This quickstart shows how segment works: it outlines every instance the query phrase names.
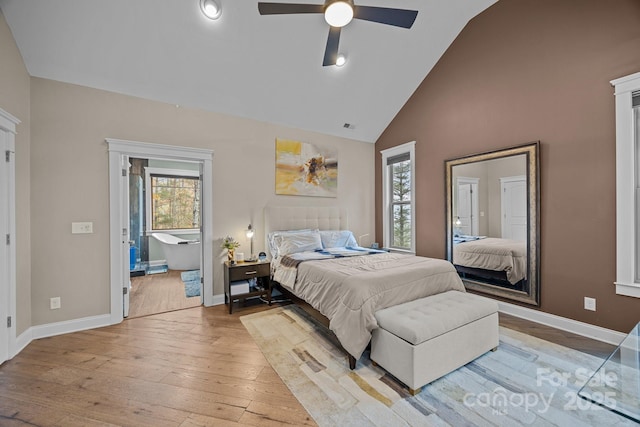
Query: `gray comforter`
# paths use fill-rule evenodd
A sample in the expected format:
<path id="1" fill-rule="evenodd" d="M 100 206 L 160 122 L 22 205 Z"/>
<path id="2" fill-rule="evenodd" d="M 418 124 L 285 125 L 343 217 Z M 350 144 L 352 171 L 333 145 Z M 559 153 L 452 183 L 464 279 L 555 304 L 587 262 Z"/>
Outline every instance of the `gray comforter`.
<path id="1" fill-rule="evenodd" d="M 454 245 L 453 254 L 453 263 L 462 266 L 497 271 L 505 271 L 507 279 L 511 284 L 515 284 L 521 280 L 526 278 L 527 268 L 527 248 L 525 242 L 498 238 L 485 238 Z"/>
<path id="2" fill-rule="evenodd" d="M 281 283 L 310 304 L 330 320 L 330 328 L 335 334 L 346 351 L 358 359 L 370 341 L 371 331 L 378 327 L 374 314 L 378 310 L 420 298 L 451 290 L 465 291 L 464 286 L 452 264 L 444 260 L 390 253 L 319 260 L 307 260 L 298 264 L 294 283 Z M 278 281 L 278 267 L 273 278 Z"/>

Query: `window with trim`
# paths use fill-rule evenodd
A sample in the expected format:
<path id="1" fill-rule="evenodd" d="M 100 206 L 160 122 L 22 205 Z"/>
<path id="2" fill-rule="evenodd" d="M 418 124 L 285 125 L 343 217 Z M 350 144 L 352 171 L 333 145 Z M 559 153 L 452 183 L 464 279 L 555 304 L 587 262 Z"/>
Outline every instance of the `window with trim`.
<path id="1" fill-rule="evenodd" d="M 382 156 L 383 221 L 383 245 L 390 249 L 415 253 L 415 203 L 414 199 L 415 171 L 414 163 L 415 141 L 381 151 Z"/>
<path id="2" fill-rule="evenodd" d="M 200 230 L 201 197 L 201 184 L 199 174 L 195 171 L 169 170 L 165 169 L 147 168 L 146 172 L 147 184 L 147 229 L 153 231 Z"/>
<path id="3" fill-rule="evenodd" d="M 615 89 L 616 137 L 616 267 L 616 294 L 640 297 L 640 136 L 640 72 L 635 74 L 617 79 L 611 82 Z"/>

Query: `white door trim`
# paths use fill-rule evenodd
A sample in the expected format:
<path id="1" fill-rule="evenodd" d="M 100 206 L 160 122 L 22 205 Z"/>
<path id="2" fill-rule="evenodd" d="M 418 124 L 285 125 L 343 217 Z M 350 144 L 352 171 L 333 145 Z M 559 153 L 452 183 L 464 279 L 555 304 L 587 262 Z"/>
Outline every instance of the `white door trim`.
<path id="1" fill-rule="evenodd" d="M 125 154 L 120 154 L 121 170 L 119 193 L 121 197 L 121 208 L 120 217 L 121 237 L 120 244 L 122 245 L 120 254 L 123 265 L 130 265 L 130 246 L 129 242 L 131 238 L 130 223 L 129 173 L 130 166 L 129 156 Z M 131 282 L 129 269 L 120 269 L 123 294 L 122 298 L 123 306 L 123 317 L 128 317 L 129 313 Z M 126 223 L 126 228 L 123 227 Z"/>
<path id="2" fill-rule="evenodd" d="M 0 147 L 2 151 L 0 161 L 0 217 L 0 263 L 4 264 L 0 271 L 0 364 L 16 355 L 16 236 L 15 213 L 15 145 L 16 125 L 20 123 L 19 119 L 0 108 Z"/>
<path id="3" fill-rule="evenodd" d="M 203 168 L 202 197 L 203 208 L 202 223 L 203 268 L 202 275 L 204 280 L 203 289 L 204 306 L 214 306 L 213 287 L 213 264 L 212 203 L 213 197 L 212 166 L 213 150 L 156 144 L 107 138 L 109 154 L 110 210 L 110 264 L 111 298 L 111 324 L 121 323 L 123 319 L 123 306 L 121 273 L 128 265 L 123 265 L 121 238 L 122 228 L 120 221 L 123 200 L 121 194 L 120 180 L 122 175 L 121 166 L 121 159 L 122 155 L 141 158 L 170 159 L 202 162 Z"/>

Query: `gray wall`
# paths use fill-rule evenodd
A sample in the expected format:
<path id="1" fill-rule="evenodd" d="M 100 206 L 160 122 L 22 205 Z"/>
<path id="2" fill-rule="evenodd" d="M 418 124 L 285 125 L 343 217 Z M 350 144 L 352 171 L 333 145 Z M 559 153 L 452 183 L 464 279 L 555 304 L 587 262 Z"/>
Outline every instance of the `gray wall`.
<path id="1" fill-rule="evenodd" d="M 373 173 L 374 145 L 266 123 L 166 104 L 39 78 L 31 78 L 32 151 L 31 155 L 32 233 L 40 237 L 32 253 L 32 305 L 34 325 L 109 313 L 109 215 L 107 138 L 112 138 L 209 149 L 214 150 L 213 169 L 213 235 L 219 239 L 230 233 L 241 242 L 241 252 L 250 245 L 243 231 L 253 221 L 258 236 L 263 236 L 263 209 L 266 204 L 332 206 L 337 204 L 348 209 L 354 234 L 373 233 Z M 316 198 L 275 195 L 275 137 L 301 140 L 337 150 L 339 158 L 338 198 Z M 223 294 L 222 264 L 225 255 L 217 239 L 214 243 L 214 294 Z M 94 235 L 70 235 L 71 221 L 93 221 Z M 62 297 L 62 309 L 49 311 L 48 302 L 53 295 Z M 256 252 L 264 247 L 264 241 L 256 239 Z"/>

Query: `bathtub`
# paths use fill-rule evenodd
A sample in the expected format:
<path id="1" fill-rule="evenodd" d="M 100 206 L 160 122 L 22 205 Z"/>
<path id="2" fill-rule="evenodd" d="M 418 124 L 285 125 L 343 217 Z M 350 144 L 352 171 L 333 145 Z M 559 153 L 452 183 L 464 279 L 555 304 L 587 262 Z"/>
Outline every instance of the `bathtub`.
<path id="1" fill-rule="evenodd" d="M 152 235 L 160 244 L 167 262 L 167 265 L 170 270 L 195 270 L 200 268 L 201 250 L 201 244 L 199 241 L 187 240 L 165 233 L 152 233 Z"/>

